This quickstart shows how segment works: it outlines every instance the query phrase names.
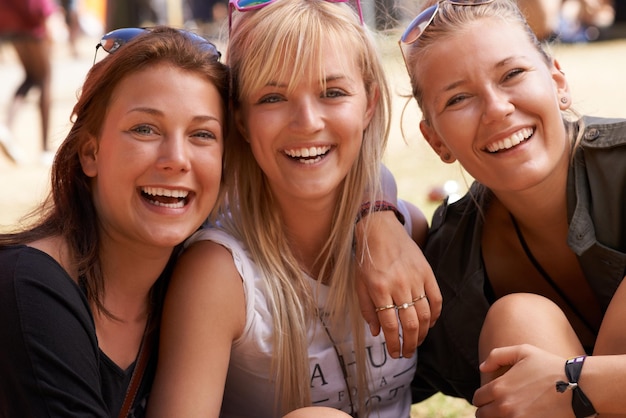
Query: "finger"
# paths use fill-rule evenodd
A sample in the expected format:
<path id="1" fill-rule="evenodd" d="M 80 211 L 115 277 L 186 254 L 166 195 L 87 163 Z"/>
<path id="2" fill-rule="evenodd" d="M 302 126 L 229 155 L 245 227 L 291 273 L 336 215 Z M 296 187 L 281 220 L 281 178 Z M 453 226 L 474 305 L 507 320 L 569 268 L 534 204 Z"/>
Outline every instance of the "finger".
<path id="1" fill-rule="evenodd" d="M 477 408 L 475 412 L 475 417 L 478 418 L 489 418 L 494 416 L 495 415 L 490 415 L 490 410 L 489 405 L 484 405 Z M 478 405 L 473 405 L 476 406 Z"/>
<path id="2" fill-rule="evenodd" d="M 433 273 L 433 275 L 427 275 L 427 277 L 424 281 L 424 290 L 426 297 L 425 303 L 428 307 L 429 311 L 428 320 L 428 328 L 432 328 L 441 314 L 443 298 L 438 284 Z M 425 317 L 420 316 L 420 319 Z"/>
<path id="3" fill-rule="evenodd" d="M 476 390 L 472 399 L 472 404 L 478 408 L 482 409 L 481 416 L 488 416 L 488 412 L 490 408 L 486 408 L 486 406 L 493 402 L 495 399 L 493 392 L 492 386 L 488 383 L 482 386 Z"/>
<path id="4" fill-rule="evenodd" d="M 417 344 L 419 345 L 423 342 L 426 337 L 429 330 L 429 324 L 432 324 L 431 318 L 432 312 L 428 297 L 427 297 L 425 293 L 415 299 L 414 310 L 418 319 L 419 325 Z"/>
<path id="5" fill-rule="evenodd" d="M 412 294 L 411 283 L 404 280 L 397 285 L 389 289 L 391 293 L 391 298 L 397 307 L 394 324 L 390 318 L 388 322 L 383 322 L 379 317 L 387 342 L 390 355 L 394 356 L 392 349 L 396 347 L 394 342 L 398 341 L 397 356 L 402 355 L 410 358 L 413 355 L 418 344 L 419 331 L 420 325 L 416 311 L 413 309 L 414 303 Z"/>
<path id="6" fill-rule="evenodd" d="M 402 338 L 402 355 L 407 358 L 411 357 L 415 354 L 419 341 L 419 337 L 421 328 L 427 329 L 427 327 L 420 327 L 420 322 L 418 318 L 418 315 L 414 307 L 416 298 L 409 303 L 402 304 L 398 306 L 398 318 L 400 322 Z"/>
<path id="7" fill-rule="evenodd" d="M 381 329 L 382 329 L 389 354 L 395 358 L 400 357 L 401 345 L 399 331 L 398 318 L 394 308 L 395 308 L 394 298 L 391 289 L 401 289 L 396 291 L 398 295 L 410 295 L 410 289 L 408 286 L 404 289 L 393 285 L 395 276 L 391 276 L 380 274 L 372 276 L 370 276 L 370 280 L 357 280 L 357 289 L 361 310 L 363 316 L 370 326 L 370 330 L 374 336 L 379 335 Z M 361 269 L 359 275 L 366 275 L 365 271 Z"/>
<path id="8" fill-rule="evenodd" d="M 363 280 L 358 280 L 357 283 L 357 289 L 356 289 L 358 297 L 361 313 L 363 317 L 368 324 L 372 335 L 377 336 L 380 332 L 380 325 L 378 316 L 375 310 L 375 305 L 365 285 Z"/>
<path id="9" fill-rule="evenodd" d="M 486 358 L 479 366 L 480 372 L 487 373 L 494 372 L 503 367 L 512 366 L 520 360 L 520 353 L 519 346 L 508 346 L 506 347 L 501 347 L 492 349 Z"/>
<path id="10" fill-rule="evenodd" d="M 399 322 L 397 313 L 395 307 L 394 308 L 382 310 L 378 312 L 378 318 L 382 328 L 386 343 L 388 352 L 392 358 L 399 358 L 401 351 L 401 344 L 399 330 Z"/>
<path id="11" fill-rule="evenodd" d="M 402 352 L 405 357 L 410 357 L 418 345 L 422 343 L 426 337 L 430 327 L 434 323 L 431 319 L 432 311 L 426 293 L 421 293 L 411 301 L 411 309 L 398 309 L 398 316 L 400 323 L 402 338 Z M 394 295 L 393 300 L 404 300 L 409 299 L 406 297 L 398 297 Z M 435 293 L 440 297 L 440 292 Z"/>
<path id="12" fill-rule="evenodd" d="M 443 300 L 440 289 L 434 274 L 430 265 L 426 260 L 422 252 L 420 251 L 417 257 L 421 257 L 423 262 L 419 263 L 423 268 L 421 272 L 421 276 L 423 280 L 423 285 L 424 293 L 427 298 L 427 303 L 429 310 L 429 315 L 419 314 L 420 321 L 427 318 L 428 320 L 428 327 L 424 327 L 427 334 L 429 328 L 433 326 L 441 314 L 442 304 Z"/>

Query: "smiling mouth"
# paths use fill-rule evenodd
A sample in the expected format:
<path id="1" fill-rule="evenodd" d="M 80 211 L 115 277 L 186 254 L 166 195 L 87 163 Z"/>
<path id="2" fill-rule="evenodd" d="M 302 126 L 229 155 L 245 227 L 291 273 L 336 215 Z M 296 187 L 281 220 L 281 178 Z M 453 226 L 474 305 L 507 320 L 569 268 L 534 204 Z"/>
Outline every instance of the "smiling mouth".
<path id="1" fill-rule="evenodd" d="M 141 187 L 141 193 L 142 197 L 154 205 L 157 206 L 176 209 L 183 207 L 188 203 L 189 191 L 168 189 L 157 187 Z"/>
<path id="2" fill-rule="evenodd" d="M 313 164 L 321 161 L 329 152 L 332 146 L 328 145 L 323 146 L 292 149 L 288 149 L 283 151 L 285 155 L 292 159 L 304 164 Z"/>
<path id="3" fill-rule="evenodd" d="M 494 143 L 490 144 L 485 147 L 488 152 L 492 153 L 496 153 L 503 150 L 507 150 L 514 147 L 527 140 L 534 134 L 534 128 L 523 128 L 510 136 Z"/>

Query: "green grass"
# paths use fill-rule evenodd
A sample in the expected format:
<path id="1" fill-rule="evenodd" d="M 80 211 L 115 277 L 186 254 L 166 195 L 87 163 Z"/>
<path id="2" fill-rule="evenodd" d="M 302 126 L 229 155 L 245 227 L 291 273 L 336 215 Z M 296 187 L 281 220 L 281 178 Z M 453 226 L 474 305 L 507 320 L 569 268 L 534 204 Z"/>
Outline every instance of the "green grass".
<path id="1" fill-rule="evenodd" d="M 469 418 L 475 416 L 475 408 L 463 399 L 450 397 L 445 396 L 441 394 L 437 394 L 418 404 L 413 405 L 411 411 L 411 418 Z"/>

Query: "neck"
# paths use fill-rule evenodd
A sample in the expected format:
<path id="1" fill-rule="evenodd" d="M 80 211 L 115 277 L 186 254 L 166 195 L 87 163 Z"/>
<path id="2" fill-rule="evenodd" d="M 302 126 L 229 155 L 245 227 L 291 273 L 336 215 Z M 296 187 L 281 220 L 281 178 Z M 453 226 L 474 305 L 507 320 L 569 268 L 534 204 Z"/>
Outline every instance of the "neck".
<path id="1" fill-rule="evenodd" d="M 565 157 L 560 167 L 556 168 L 550 176 L 540 183 L 530 188 L 519 191 L 493 192 L 501 205 L 515 218 L 519 225 L 528 230 L 550 230 L 556 228 L 567 227 L 567 180 L 569 157 Z"/>
<path id="2" fill-rule="evenodd" d="M 335 199 L 318 199 L 313 202 L 290 202 L 283 204 L 278 203 L 283 224 L 294 255 L 298 261 L 302 269 L 316 279 L 325 258 L 321 253 L 329 237 L 335 205 Z"/>
<path id="3" fill-rule="evenodd" d="M 115 316 L 129 321 L 144 320 L 149 312 L 149 303 L 151 289 L 164 270 L 174 249 L 166 249 L 130 248 L 117 245 L 107 245 L 103 243 L 100 254 L 103 268 L 104 282 L 105 286 L 103 300 L 104 307 Z"/>

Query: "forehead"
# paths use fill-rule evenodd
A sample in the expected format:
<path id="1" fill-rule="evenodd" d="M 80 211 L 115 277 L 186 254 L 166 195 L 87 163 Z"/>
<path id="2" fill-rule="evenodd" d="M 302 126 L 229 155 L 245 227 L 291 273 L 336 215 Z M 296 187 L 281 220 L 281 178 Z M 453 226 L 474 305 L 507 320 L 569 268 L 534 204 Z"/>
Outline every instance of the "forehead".
<path id="1" fill-rule="evenodd" d="M 441 43 L 445 44 L 450 43 L 462 47 L 460 52 L 464 51 L 470 55 L 476 52 L 488 50 L 489 51 L 506 53 L 520 49 L 535 49 L 524 27 L 502 18 L 494 17 L 485 17 L 471 22 L 468 22 L 456 30 L 450 32 Z M 431 46 L 436 47 L 441 42 L 436 42 Z"/>
<path id="2" fill-rule="evenodd" d="M 362 78 L 362 74 L 358 51 L 349 47 L 348 43 L 330 40 L 328 36 L 324 36 L 320 41 L 318 48 L 314 48 L 298 53 L 288 50 L 282 51 L 270 65 L 264 64 L 269 71 L 262 71 L 262 75 L 257 78 L 253 89 L 272 83 L 278 83 L 293 86 L 300 84 L 315 84 L 322 83 L 330 77 L 347 77 L 351 79 Z"/>
<path id="3" fill-rule="evenodd" d="M 533 59 L 542 59 L 541 55 L 532 42 L 524 28 L 501 19 L 492 17 L 487 17 L 466 24 L 462 27 L 445 35 L 428 46 L 415 65 L 418 74 L 426 75 L 431 71 L 439 72 L 443 69 L 453 71 L 466 71 L 472 68 L 486 66 L 490 67 L 511 57 L 525 57 Z"/>

